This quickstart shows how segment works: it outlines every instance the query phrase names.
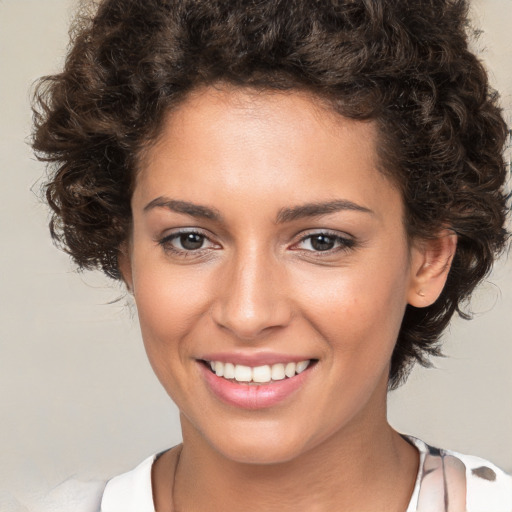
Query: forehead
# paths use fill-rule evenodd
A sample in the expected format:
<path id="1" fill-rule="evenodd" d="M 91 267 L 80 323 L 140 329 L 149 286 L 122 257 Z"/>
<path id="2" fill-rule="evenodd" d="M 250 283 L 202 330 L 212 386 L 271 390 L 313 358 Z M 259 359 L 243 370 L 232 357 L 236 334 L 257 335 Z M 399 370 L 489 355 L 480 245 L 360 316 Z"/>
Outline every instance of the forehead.
<path id="1" fill-rule="evenodd" d="M 361 143 L 372 147 L 377 138 L 377 124 L 372 121 L 357 121 L 338 114 L 327 100 L 303 90 L 282 91 L 225 85 L 216 86 L 199 87 L 189 94 L 186 99 L 168 114 L 162 130 L 156 144 L 167 143 L 166 136 L 171 130 L 175 136 L 181 134 L 188 135 L 187 130 L 209 130 L 214 131 L 222 127 L 225 136 L 230 127 L 234 129 L 233 138 L 245 133 L 265 127 L 269 129 L 275 128 L 280 133 L 282 138 L 289 136 L 290 144 L 302 136 L 310 137 L 313 130 L 320 135 L 329 132 L 333 137 L 332 143 L 336 137 L 341 136 L 349 129 L 361 133 Z M 319 126 L 324 129 L 318 131 Z"/>
<path id="2" fill-rule="evenodd" d="M 137 179 L 136 194 L 150 201 L 159 193 L 184 196 L 189 200 L 226 197 L 232 202 L 238 198 L 247 205 L 259 201 L 296 204 L 314 201 L 323 201 L 341 197 L 363 204 L 369 200 L 376 201 L 396 192 L 395 188 L 379 170 L 377 127 L 374 122 L 352 120 L 335 113 L 319 100 L 304 92 L 275 92 L 228 88 L 207 87 L 196 91 L 167 116 L 158 140 L 147 152 Z"/>

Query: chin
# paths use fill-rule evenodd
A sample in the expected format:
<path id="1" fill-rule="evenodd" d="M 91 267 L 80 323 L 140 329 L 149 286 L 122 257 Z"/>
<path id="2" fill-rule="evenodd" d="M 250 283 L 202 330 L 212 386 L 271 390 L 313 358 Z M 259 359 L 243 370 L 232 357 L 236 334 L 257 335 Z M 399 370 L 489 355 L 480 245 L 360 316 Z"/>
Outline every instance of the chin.
<path id="1" fill-rule="evenodd" d="M 248 425 L 245 429 L 240 426 L 211 435 L 206 434 L 205 438 L 210 446 L 224 457 L 234 462 L 249 464 L 277 464 L 289 462 L 299 457 L 308 450 L 307 439 L 302 429 L 295 432 L 291 429 L 278 428 L 274 425 L 264 425 Z"/>
<path id="2" fill-rule="evenodd" d="M 252 444 L 244 443 L 230 443 L 229 446 L 223 446 L 215 447 L 221 454 L 225 458 L 237 463 L 257 465 L 269 465 L 285 463 L 292 461 L 302 454 L 302 450 L 295 447 L 287 446 L 281 446 L 269 445 L 269 443 L 256 443 Z"/>

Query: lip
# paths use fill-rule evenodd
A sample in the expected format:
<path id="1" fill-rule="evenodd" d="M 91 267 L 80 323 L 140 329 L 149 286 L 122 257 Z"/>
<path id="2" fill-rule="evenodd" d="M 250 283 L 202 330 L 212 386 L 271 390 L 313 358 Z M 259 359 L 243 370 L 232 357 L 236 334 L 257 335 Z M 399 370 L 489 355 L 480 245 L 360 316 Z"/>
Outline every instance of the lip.
<path id="1" fill-rule="evenodd" d="M 239 408 L 252 410 L 268 408 L 277 405 L 298 392 L 310 375 L 311 370 L 314 365 L 310 365 L 307 369 L 291 378 L 287 378 L 279 381 L 275 381 L 269 384 L 254 384 L 236 383 L 218 376 L 209 369 L 204 362 L 198 361 L 202 377 L 208 388 L 216 397 L 225 403 Z M 231 357 L 227 360 L 232 362 L 235 360 Z M 293 361 L 288 356 L 287 362 Z M 222 359 L 214 359 L 218 361 L 222 361 Z M 236 364 L 244 364 L 240 362 Z"/>

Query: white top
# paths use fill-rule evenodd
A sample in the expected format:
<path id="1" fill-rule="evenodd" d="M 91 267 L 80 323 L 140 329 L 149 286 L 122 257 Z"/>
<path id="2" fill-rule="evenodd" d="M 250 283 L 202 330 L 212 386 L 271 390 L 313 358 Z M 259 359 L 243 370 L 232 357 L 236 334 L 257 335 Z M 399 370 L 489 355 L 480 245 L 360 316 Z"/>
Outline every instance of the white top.
<path id="1" fill-rule="evenodd" d="M 493 464 L 479 457 L 460 454 L 456 452 L 434 448 L 420 440 L 411 436 L 403 437 L 418 448 L 420 456 L 420 464 L 412 497 L 406 512 L 442 512 L 447 510 L 446 502 L 453 506 L 460 500 L 460 509 L 464 510 L 464 496 L 466 500 L 465 512 L 512 512 L 512 477 L 501 470 Z M 104 492 L 100 512 L 155 512 L 152 494 L 151 471 L 156 454 L 145 460 L 133 470 L 116 477 L 108 482 Z"/>

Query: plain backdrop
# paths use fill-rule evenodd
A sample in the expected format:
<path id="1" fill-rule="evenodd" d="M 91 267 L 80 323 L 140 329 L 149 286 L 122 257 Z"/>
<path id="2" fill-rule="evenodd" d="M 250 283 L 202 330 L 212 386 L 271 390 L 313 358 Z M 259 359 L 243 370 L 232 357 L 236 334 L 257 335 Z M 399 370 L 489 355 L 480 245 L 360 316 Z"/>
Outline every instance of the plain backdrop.
<path id="1" fill-rule="evenodd" d="M 96 273 L 76 274 L 67 256 L 53 248 L 47 229 L 47 210 L 37 197 L 45 167 L 35 160 L 27 143 L 31 127 L 30 86 L 37 77 L 59 70 L 67 47 L 67 28 L 77 3 L 73 0 L 0 0 L 0 409 L 0 487 L 23 503 L 29 502 L 31 493 L 51 488 L 68 477 L 105 478 L 128 469 L 152 453 L 180 442 L 178 413 L 152 373 L 143 350 L 134 309 L 129 307 L 122 288 Z M 404 387 L 390 394 L 390 422 L 399 430 L 422 438 L 432 444 L 486 457 L 508 471 L 512 471 L 512 262 L 503 257 L 472 303 L 477 313 L 471 322 L 455 320 L 445 337 L 446 358 L 435 360 L 436 369 L 416 369 Z M 511 122 L 512 88 L 512 0 L 481 0 L 473 2 L 473 21 L 484 32 L 476 45 L 490 72 L 492 84 L 501 92 L 507 118 Z"/>

